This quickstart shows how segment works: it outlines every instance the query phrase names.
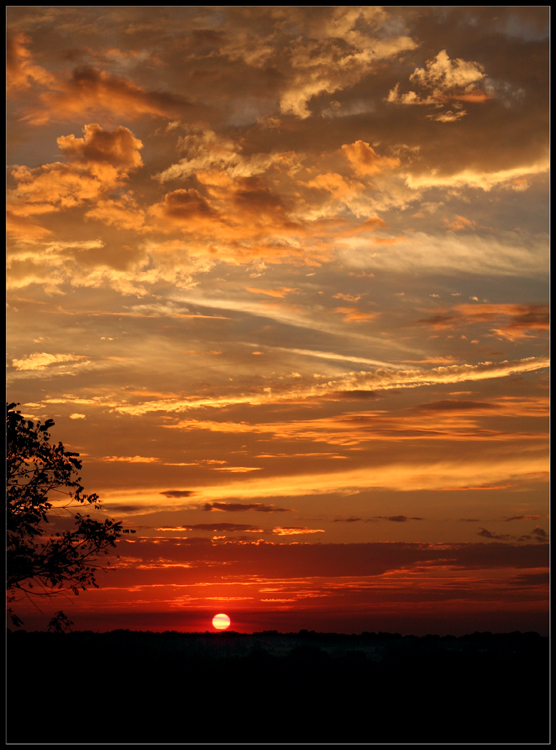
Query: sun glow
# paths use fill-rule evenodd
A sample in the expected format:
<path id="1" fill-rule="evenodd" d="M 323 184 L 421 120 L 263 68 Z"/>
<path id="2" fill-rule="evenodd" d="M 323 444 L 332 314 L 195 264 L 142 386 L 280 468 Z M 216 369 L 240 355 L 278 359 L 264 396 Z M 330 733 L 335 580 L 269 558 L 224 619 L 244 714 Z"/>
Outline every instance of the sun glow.
<path id="1" fill-rule="evenodd" d="M 230 626 L 231 622 L 230 618 L 225 614 L 221 614 L 214 615 L 212 622 L 214 628 L 218 630 L 225 630 Z"/>

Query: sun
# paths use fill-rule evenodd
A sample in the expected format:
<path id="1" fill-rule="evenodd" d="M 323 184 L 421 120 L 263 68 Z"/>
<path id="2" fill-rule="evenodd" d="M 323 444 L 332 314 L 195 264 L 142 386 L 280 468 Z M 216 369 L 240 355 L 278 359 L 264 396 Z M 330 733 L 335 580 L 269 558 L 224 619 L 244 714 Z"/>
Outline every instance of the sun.
<path id="1" fill-rule="evenodd" d="M 221 614 L 216 614 L 213 618 L 212 623 L 215 629 L 220 630 L 225 630 L 230 626 L 231 622 L 230 618 L 225 614 L 219 613 Z"/>

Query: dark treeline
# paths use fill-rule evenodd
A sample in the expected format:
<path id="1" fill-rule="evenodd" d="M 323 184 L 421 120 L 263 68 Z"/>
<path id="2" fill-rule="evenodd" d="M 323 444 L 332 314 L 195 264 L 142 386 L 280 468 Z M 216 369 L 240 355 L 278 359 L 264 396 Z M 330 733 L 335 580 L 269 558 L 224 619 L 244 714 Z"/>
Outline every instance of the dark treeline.
<path id="1" fill-rule="evenodd" d="M 305 742 L 422 743 L 549 742 L 549 639 L 534 633 L 476 633 L 461 637 L 411 636 L 383 633 L 346 635 L 306 632 L 283 634 L 272 631 L 247 635 L 232 632 L 196 634 L 119 631 L 102 634 L 79 632 L 66 634 L 7 632 L 7 739 L 9 743 L 102 743 Z"/>

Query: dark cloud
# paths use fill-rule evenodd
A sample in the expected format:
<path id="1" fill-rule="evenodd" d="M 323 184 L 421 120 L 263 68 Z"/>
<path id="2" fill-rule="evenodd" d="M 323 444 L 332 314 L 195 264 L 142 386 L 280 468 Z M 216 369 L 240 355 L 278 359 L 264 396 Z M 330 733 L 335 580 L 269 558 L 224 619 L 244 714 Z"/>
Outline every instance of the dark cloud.
<path id="1" fill-rule="evenodd" d="M 178 189 L 165 195 L 163 207 L 162 208 L 164 215 L 176 221 L 190 221 L 192 218 L 201 217 L 207 218 L 215 215 L 206 199 L 194 188 L 188 189 Z"/>
<path id="2" fill-rule="evenodd" d="M 375 523 L 381 520 L 386 520 L 391 522 L 402 523 L 412 520 L 421 521 L 426 519 L 419 517 L 408 517 L 404 515 L 397 515 L 393 516 L 376 516 L 371 518 L 351 517 L 334 519 L 335 522 L 344 522 L 348 523 L 355 522 Z"/>
<path id="3" fill-rule="evenodd" d="M 525 520 L 537 520 L 541 517 L 537 515 L 518 515 L 520 516 L 514 516 L 503 519 L 506 521 Z"/>
<path id="4" fill-rule="evenodd" d="M 487 530 L 487 529 L 482 528 L 477 534 L 485 538 L 495 540 L 500 540 L 507 541 L 511 539 L 516 539 L 516 537 L 508 534 L 496 534 Z"/>
<path id="5" fill-rule="evenodd" d="M 418 517 L 408 517 L 404 515 L 397 515 L 393 516 L 377 516 L 370 520 L 380 519 L 381 520 L 387 520 L 393 522 L 406 522 L 409 520 L 416 520 L 420 521 L 425 519 Z"/>
<path id="6" fill-rule="evenodd" d="M 349 517 L 345 518 L 338 518 L 334 519 L 334 522 L 341 522 L 350 523 L 355 522 L 364 521 L 364 519 L 360 517 Z"/>
<path id="7" fill-rule="evenodd" d="M 539 526 L 537 525 L 533 531 L 531 533 L 540 539 L 540 540 L 545 541 L 548 539 L 548 535 L 546 531 Z"/>
<path id="8" fill-rule="evenodd" d="M 479 536 L 481 536 L 487 539 L 505 541 L 510 541 L 512 540 L 520 542 L 527 542 L 533 540 L 540 542 L 544 542 L 548 541 L 548 534 L 538 525 L 531 533 L 519 536 L 507 534 L 496 534 L 486 529 L 482 528 L 481 531 L 477 532 Z"/>
<path id="9" fill-rule="evenodd" d="M 367 400 L 379 398 L 377 391 L 369 390 L 356 389 L 354 390 L 340 391 L 332 392 L 330 395 L 331 398 L 342 400 Z"/>
<path id="10" fill-rule="evenodd" d="M 195 491 L 187 490 L 167 490 L 169 491 L 164 491 L 159 494 L 163 495 L 169 498 L 180 498 L 189 497 L 195 494 Z"/>
<path id="11" fill-rule="evenodd" d="M 523 306 L 523 311 L 511 318 L 506 327 L 512 329 L 548 329 L 549 325 L 549 309 L 548 305 L 531 305 L 527 306 Z"/>
<path id="12" fill-rule="evenodd" d="M 277 507 L 271 504 L 267 505 L 260 503 L 241 503 L 219 502 L 215 502 L 211 503 L 206 503 L 203 509 L 206 511 L 215 511 L 233 512 L 252 511 L 268 513 L 279 512 L 293 512 L 293 510 L 284 508 Z"/>

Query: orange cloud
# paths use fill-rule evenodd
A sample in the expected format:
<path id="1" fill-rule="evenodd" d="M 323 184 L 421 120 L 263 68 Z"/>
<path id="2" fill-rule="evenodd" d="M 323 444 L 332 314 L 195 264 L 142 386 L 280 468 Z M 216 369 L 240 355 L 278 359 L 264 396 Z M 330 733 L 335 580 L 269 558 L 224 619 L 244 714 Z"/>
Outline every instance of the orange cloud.
<path id="1" fill-rule="evenodd" d="M 109 164 L 120 171 L 126 173 L 144 166 L 139 152 L 143 147 L 143 143 L 126 127 L 120 126 L 111 131 L 104 130 L 100 125 L 94 123 L 83 126 L 84 138 L 77 138 L 72 134 L 57 138 L 58 147 L 68 161 L 73 162 L 92 164 Z"/>
<path id="2" fill-rule="evenodd" d="M 8 191 L 8 206 L 12 214 L 21 217 L 58 211 L 78 206 L 86 202 L 96 200 L 105 193 L 120 186 L 128 176 L 129 172 L 143 165 L 138 151 L 144 145 L 126 128 L 121 126 L 112 131 L 105 131 L 97 123 L 84 126 L 84 138 L 76 139 L 73 135 L 59 137 L 58 144 L 69 163 L 56 162 L 31 169 L 25 166 L 15 167 L 11 173 L 17 184 L 16 188 Z"/>
<path id="3" fill-rule="evenodd" d="M 334 311 L 344 315 L 344 320 L 347 322 L 361 322 L 375 319 L 381 313 L 371 312 L 364 312 L 355 307 L 337 307 Z"/>
<path id="4" fill-rule="evenodd" d="M 272 530 L 273 535 L 286 536 L 306 534 L 321 533 L 325 533 L 325 531 L 321 529 L 312 529 L 305 527 L 277 527 Z"/>
<path id="5" fill-rule="evenodd" d="M 364 190 L 364 185 L 358 182 L 347 182 L 342 175 L 335 173 L 328 173 L 324 174 L 320 174 L 312 180 L 306 183 L 306 186 L 329 191 L 335 197 L 340 197 Z"/>
<path id="6" fill-rule="evenodd" d="M 263 289 L 258 289 L 246 286 L 245 289 L 250 292 L 256 294 L 261 294 L 273 297 L 283 298 L 287 294 L 290 292 L 295 291 L 293 288 L 289 288 L 283 287 L 279 289 L 269 289 L 271 290 Z"/>
<path id="7" fill-rule="evenodd" d="M 145 227 L 145 212 L 139 206 L 134 198 L 128 195 L 124 195 L 117 200 L 111 199 L 100 199 L 95 203 L 95 207 L 89 210 L 85 215 L 88 218 L 96 219 L 108 225 L 113 225 L 123 229 L 128 229 L 138 231 Z"/>
<path id="8" fill-rule="evenodd" d="M 473 103 L 483 103 L 493 98 L 492 83 L 486 79 L 483 66 L 477 62 L 470 62 L 459 58 L 451 60 L 446 51 L 442 50 L 432 59 L 427 61 L 424 68 L 416 68 L 408 80 L 421 90 L 420 94 L 412 90 L 402 94 L 399 90 L 400 84 L 396 84 L 390 91 L 386 101 L 406 105 L 428 105 L 437 108 L 451 101 Z M 461 109 L 461 105 L 456 103 L 454 107 L 455 112 L 451 110 L 429 115 L 430 118 L 442 122 L 456 122 L 466 115 L 466 111 Z M 490 87 L 488 92 L 481 85 Z"/>
<path id="9" fill-rule="evenodd" d="M 475 229 L 477 223 L 462 216 L 456 215 L 453 220 L 445 219 L 444 224 L 449 228 L 455 231 L 459 231 L 467 229 Z"/>
<path id="10" fill-rule="evenodd" d="M 370 144 L 360 140 L 350 144 L 342 145 L 342 150 L 352 165 L 357 174 L 371 176 L 396 168 L 401 164 L 399 158 L 382 157 L 378 156 Z"/>
<path id="11" fill-rule="evenodd" d="M 68 119 L 78 116 L 83 117 L 109 112 L 115 118 L 133 118 L 145 114 L 168 118 L 176 116 L 190 106 L 187 101 L 175 95 L 164 92 L 150 91 L 123 78 L 93 67 L 82 66 L 73 70 L 70 78 L 49 79 L 49 90 L 39 95 L 40 105 L 34 107 L 23 119 L 34 125 L 43 125 L 53 120 Z"/>
<path id="12" fill-rule="evenodd" d="M 511 319 L 507 322 L 505 329 L 496 328 L 491 330 L 512 340 L 525 336 L 525 330 L 549 330 L 549 310 L 548 305 L 486 304 L 462 304 L 456 306 L 435 311 L 432 317 L 418 320 L 417 322 L 430 325 L 436 329 L 453 329 L 458 326 L 491 321 L 506 317 Z"/>
<path id="13" fill-rule="evenodd" d="M 191 229 L 199 229 L 205 227 L 214 227 L 214 223 L 218 218 L 216 213 L 211 207 L 206 199 L 194 188 L 179 189 L 165 195 L 163 201 L 151 207 L 151 213 L 163 219 L 168 219 L 177 224 L 182 224 Z"/>
<path id="14" fill-rule="evenodd" d="M 42 67 L 33 63 L 31 52 L 26 48 L 31 42 L 30 38 L 21 33 L 17 33 L 13 35 L 8 35 L 7 42 L 7 82 L 8 92 L 12 89 L 29 88 L 35 84 L 46 86 L 52 85 L 55 81 L 55 77 Z"/>

